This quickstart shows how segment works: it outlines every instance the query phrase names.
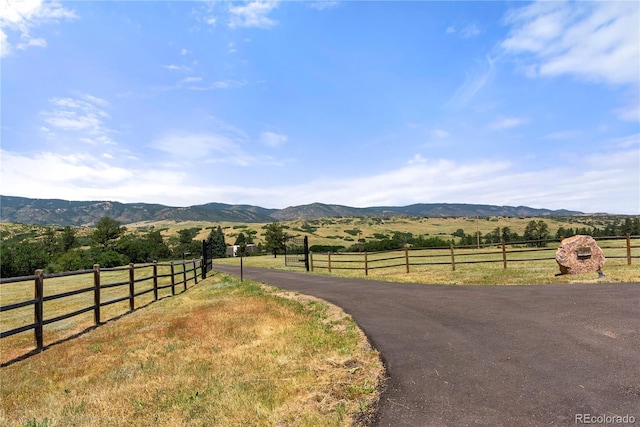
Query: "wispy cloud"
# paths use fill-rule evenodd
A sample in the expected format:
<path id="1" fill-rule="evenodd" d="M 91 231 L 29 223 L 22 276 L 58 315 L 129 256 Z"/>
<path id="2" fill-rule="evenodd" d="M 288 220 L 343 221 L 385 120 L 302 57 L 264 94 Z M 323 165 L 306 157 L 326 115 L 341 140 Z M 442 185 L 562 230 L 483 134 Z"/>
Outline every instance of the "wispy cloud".
<path id="1" fill-rule="evenodd" d="M 452 98 L 448 101 L 447 106 L 457 108 L 466 106 L 487 83 L 491 81 L 495 73 L 495 65 L 494 61 L 490 56 L 486 56 L 486 61 L 480 65 L 477 69 L 468 74 L 466 79 L 462 85 L 458 87 Z"/>
<path id="2" fill-rule="evenodd" d="M 481 32 L 480 28 L 475 24 L 471 24 L 461 29 L 461 35 L 465 38 L 469 38 L 477 36 L 482 33 Z"/>
<path id="3" fill-rule="evenodd" d="M 633 104 L 629 105 L 616 109 L 614 112 L 620 120 L 632 122 L 640 122 L 640 102 Z"/>
<path id="4" fill-rule="evenodd" d="M 111 145 L 115 144 L 110 135 L 116 132 L 106 125 L 106 120 L 110 119 L 110 115 L 103 109 L 110 105 L 107 101 L 91 95 L 78 93 L 76 98 L 67 97 L 63 98 L 53 98 L 49 100 L 50 110 L 40 112 L 41 119 L 49 126 L 55 130 L 75 136 L 76 140 L 94 145 Z M 46 132 L 51 131 L 46 126 Z"/>
<path id="5" fill-rule="evenodd" d="M 333 0 L 315 0 L 317 1 L 313 1 L 309 2 L 309 7 L 310 7 L 317 10 L 325 10 L 332 9 L 338 7 L 341 3 L 341 1 Z"/>
<path id="6" fill-rule="evenodd" d="M 528 119 L 524 118 L 516 117 L 500 117 L 500 118 L 490 124 L 489 123 L 489 128 L 496 130 L 503 130 L 520 126 L 528 122 Z"/>
<path id="7" fill-rule="evenodd" d="M 575 156 L 572 162 L 561 167 L 529 170 L 521 163 L 492 159 L 477 159 L 472 162 L 462 162 L 450 159 L 430 159 L 417 154 L 399 168 L 375 174 L 355 176 L 342 175 L 327 179 L 317 179 L 293 185 L 274 185 L 266 188 L 244 184 L 232 185 L 227 176 L 207 174 L 207 180 L 198 175 L 199 168 L 192 167 L 177 169 L 175 158 L 165 164 L 124 167 L 112 165 L 109 158 L 100 158 L 89 155 L 63 155 L 46 152 L 33 155 L 21 154 L 1 150 L 3 187 L 11 190 L 13 194 L 29 197 L 56 197 L 73 200 L 106 200 L 159 202 L 176 206 L 184 206 L 215 201 L 256 204 L 267 207 L 278 207 L 316 202 L 335 203 L 353 206 L 405 205 L 413 203 L 457 202 L 504 205 L 525 205 L 542 208 L 634 214 L 640 213 L 640 177 L 637 173 L 640 167 L 640 145 L 636 134 L 632 144 L 618 144 L 605 151 Z M 229 162 L 225 151 L 234 145 L 233 141 L 217 140 L 206 134 L 174 134 L 174 139 L 167 137 L 164 141 L 172 155 L 183 155 L 188 148 L 210 150 L 210 157 L 221 155 L 220 161 Z M 47 165 L 46 179 L 30 172 L 40 169 L 43 164 Z"/>
<path id="8" fill-rule="evenodd" d="M 565 131 L 559 131 L 550 133 L 542 137 L 542 139 L 555 140 L 568 140 L 576 138 L 582 134 L 582 132 L 574 130 L 567 130 Z"/>
<path id="9" fill-rule="evenodd" d="M 447 131 L 442 129 L 434 129 L 432 132 L 432 136 L 437 139 L 444 139 L 449 137 L 450 135 L 451 134 Z"/>
<path id="10" fill-rule="evenodd" d="M 19 41 L 16 46 L 20 51 L 32 47 L 47 47 L 47 41 L 42 37 L 33 36 L 32 34 L 37 28 L 49 23 L 58 23 L 64 20 L 73 20 L 78 18 L 75 12 L 62 6 L 59 2 L 53 1 L 32 0 L 26 1 L 18 1 L 4 0 L 0 9 L 0 56 L 5 56 L 13 53 L 13 43 L 17 43 L 10 39 L 8 32 L 13 36 L 19 34 Z"/>
<path id="11" fill-rule="evenodd" d="M 247 133 L 216 118 L 211 118 L 206 125 L 208 129 L 198 132 L 182 130 L 174 130 L 168 131 L 150 143 L 150 147 L 165 153 L 175 160 L 194 159 L 194 152 L 203 163 L 222 163 L 228 165 L 242 166 L 263 165 L 279 165 L 284 162 L 248 149 L 254 141 Z M 286 135 L 269 132 L 262 132 L 258 138 L 259 143 L 274 147 L 284 144 L 287 140 Z"/>
<path id="12" fill-rule="evenodd" d="M 278 5 L 277 1 L 266 1 L 256 0 L 240 6 L 232 4 L 229 6 L 228 10 L 230 17 L 228 25 L 230 28 L 251 27 L 266 29 L 272 28 L 278 23 L 268 16 Z"/>
<path id="13" fill-rule="evenodd" d="M 192 72 L 191 68 L 184 65 L 178 65 L 173 64 L 169 65 L 162 65 L 162 68 L 164 68 L 170 71 L 188 72 Z"/>
<path id="14" fill-rule="evenodd" d="M 445 31 L 446 34 L 459 34 L 463 38 L 471 38 L 479 35 L 483 32 L 478 25 L 474 24 L 468 24 L 459 29 L 453 25 L 448 26 Z"/>
<path id="15" fill-rule="evenodd" d="M 245 86 L 247 83 L 243 81 L 231 80 L 224 80 L 207 83 L 203 81 L 203 79 L 198 80 L 186 81 L 186 79 L 180 82 L 175 88 L 183 88 L 191 90 L 200 91 L 218 90 L 239 88 Z"/>
<path id="16" fill-rule="evenodd" d="M 586 80 L 616 84 L 639 85 L 640 64 L 640 4 L 636 2 L 548 2 L 544 1 L 513 9 L 506 15 L 505 23 L 512 27 L 509 37 L 500 44 L 505 53 L 516 55 L 525 55 L 524 60 L 528 62 L 527 71 L 528 76 L 554 76 L 567 74 Z"/>
<path id="17" fill-rule="evenodd" d="M 260 136 L 260 142 L 266 145 L 273 147 L 277 147 L 282 145 L 286 143 L 288 139 L 286 135 L 276 133 L 267 131 L 268 132 L 262 132 Z"/>

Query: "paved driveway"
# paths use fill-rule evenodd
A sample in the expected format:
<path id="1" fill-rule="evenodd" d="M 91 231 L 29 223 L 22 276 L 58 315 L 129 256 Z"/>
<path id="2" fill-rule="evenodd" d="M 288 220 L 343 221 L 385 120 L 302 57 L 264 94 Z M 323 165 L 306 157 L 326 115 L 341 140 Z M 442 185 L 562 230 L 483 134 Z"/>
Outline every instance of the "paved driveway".
<path id="1" fill-rule="evenodd" d="M 252 268 L 244 268 L 244 277 L 324 299 L 341 307 L 352 316 L 382 355 L 390 380 L 382 397 L 376 426 L 522 426 L 575 425 L 576 417 L 609 417 L 608 421 L 616 421 L 616 416 L 634 417 L 636 425 L 640 425 L 640 283 L 630 284 L 537 285 L 525 286 L 451 286 L 400 284 Z M 215 270 L 239 275 L 239 268 L 215 265 Z"/>

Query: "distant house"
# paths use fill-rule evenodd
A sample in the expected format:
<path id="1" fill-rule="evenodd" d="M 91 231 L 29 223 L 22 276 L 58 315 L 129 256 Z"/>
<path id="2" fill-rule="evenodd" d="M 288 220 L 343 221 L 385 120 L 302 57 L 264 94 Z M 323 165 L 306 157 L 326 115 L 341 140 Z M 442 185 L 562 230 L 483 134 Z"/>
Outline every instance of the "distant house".
<path id="1" fill-rule="evenodd" d="M 237 251 L 239 247 L 239 245 L 230 245 L 232 246 L 227 246 L 226 251 L 226 255 L 229 257 L 236 257 L 237 255 Z M 254 244 L 248 244 L 246 245 L 247 251 L 247 253 L 251 254 L 259 252 L 258 251 L 258 247 Z"/>

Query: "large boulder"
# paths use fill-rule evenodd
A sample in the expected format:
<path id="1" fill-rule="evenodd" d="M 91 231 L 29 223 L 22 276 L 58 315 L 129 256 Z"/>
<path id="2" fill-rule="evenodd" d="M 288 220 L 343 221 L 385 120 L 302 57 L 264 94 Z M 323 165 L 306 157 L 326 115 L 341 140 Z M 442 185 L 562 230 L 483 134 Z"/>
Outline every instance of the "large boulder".
<path id="1" fill-rule="evenodd" d="M 600 271 L 604 265 L 606 260 L 602 250 L 591 236 L 581 235 L 577 235 L 562 240 L 556 254 L 556 260 L 559 265 L 562 274 L 576 274 Z"/>

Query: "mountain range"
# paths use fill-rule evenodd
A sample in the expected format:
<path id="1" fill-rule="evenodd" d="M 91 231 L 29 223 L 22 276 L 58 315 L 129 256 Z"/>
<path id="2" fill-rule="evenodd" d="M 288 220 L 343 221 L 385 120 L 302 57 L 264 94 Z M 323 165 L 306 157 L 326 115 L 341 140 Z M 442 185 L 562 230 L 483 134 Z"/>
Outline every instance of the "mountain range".
<path id="1" fill-rule="evenodd" d="M 401 216 L 440 217 L 477 217 L 500 216 L 523 217 L 580 215 L 581 211 L 538 209 L 523 206 L 514 207 L 489 205 L 440 203 L 430 204 L 414 204 L 402 207 L 376 207 L 358 208 L 339 205 L 316 203 L 279 209 L 270 209 L 249 205 L 235 205 L 220 203 L 210 203 L 185 207 L 172 207 L 158 204 L 136 203 L 123 203 L 111 201 L 72 201 L 56 199 L 34 199 L 1 195 L 0 200 L 0 222 L 52 225 L 92 226 L 106 215 L 124 224 L 128 224 L 143 221 L 174 220 L 178 221 L 243 222 L 272 222 L 303 218 L 308 219 L 323 217 L 378 217 Z"/>

